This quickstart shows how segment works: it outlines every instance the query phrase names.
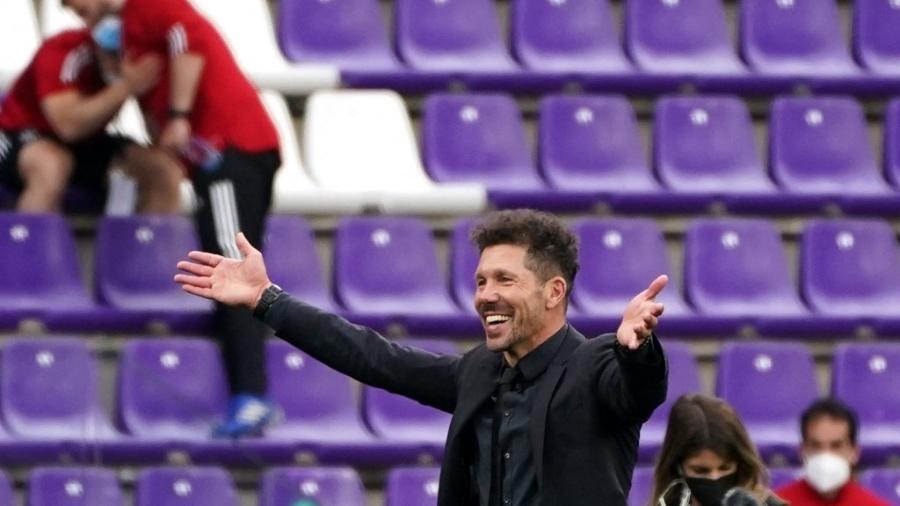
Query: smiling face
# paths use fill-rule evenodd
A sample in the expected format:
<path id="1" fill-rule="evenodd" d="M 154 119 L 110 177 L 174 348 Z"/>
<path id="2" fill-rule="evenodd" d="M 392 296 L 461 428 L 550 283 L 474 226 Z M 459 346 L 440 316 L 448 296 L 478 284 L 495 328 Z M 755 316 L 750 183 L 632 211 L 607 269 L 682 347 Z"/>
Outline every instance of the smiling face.
<path id="1" fill-rule="evenodd" d="M 501 244 L 485 248 L 481 255 L 476 274 L 476 289 L 474 305 L 480 316 L 485 332 L 487 349 L 496 352 L 511 352 L 520 357 L 525 354 L 517 351 L 522 348 L 526 352 L 533 348 L 530 344 L 544 337 L 548 337 L 563 324 L 550 316 L 548 312 L 555 313 L 556 303 L 561 294 L 554 294 L 553 284 L 562 285 L 562 294 L 565 294 L 565 284 L 560 276 L 544 282 L 537 274 L 526 267 L 527 249 L 521 246 Z"/>

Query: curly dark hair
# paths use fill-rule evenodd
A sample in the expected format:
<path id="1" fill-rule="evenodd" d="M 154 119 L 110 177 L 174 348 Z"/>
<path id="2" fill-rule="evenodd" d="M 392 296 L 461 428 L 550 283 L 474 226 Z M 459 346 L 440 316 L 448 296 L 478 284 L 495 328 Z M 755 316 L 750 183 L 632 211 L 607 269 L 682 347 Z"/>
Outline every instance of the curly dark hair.
<path id="1" fill-rule="evenodd" d="M 557 275 L 562 276 L 567 284 L 567 298 L 574 285 L 574 279 L 579 268 L 578 257 L 578 239 L 560 219 L 554 215 L 529 209 L 516 209 L 493 212 L 472 230 L 471 239 L 481 254 L 486 248 L 497 245 L 515 245 L 527 248 L 526 262 L 525 266 L 544 282 Z"/>

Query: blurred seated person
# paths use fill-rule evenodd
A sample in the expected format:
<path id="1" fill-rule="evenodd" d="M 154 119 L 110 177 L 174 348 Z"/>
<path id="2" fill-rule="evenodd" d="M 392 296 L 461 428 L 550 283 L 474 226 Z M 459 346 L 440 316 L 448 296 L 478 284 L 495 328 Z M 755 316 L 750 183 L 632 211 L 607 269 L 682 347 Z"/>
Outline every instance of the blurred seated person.
<path id="1" fill-rule="evenodd" d="M 173 213 L 179 210 L 179 185 L 183 175 L 179 164 L 161 151 L 140 146 L 127 137 L 107 134 L 106 127 L 129 97 L 145 93 L 158 79 L 161 64 L 150 56 L 135 62 L 126 61 L 116 66 L 117 55 L 105 54 L 115 50 L 114 46 L 101 48 L 97 40 L 103 33 L 82 29 L 67 31 L 46 39 L 0 104 L 0 184 L 18 196 L 16 209 L 22 212 L 56 212 L 61 209 L 64 192 L 70 184 L 83 188 L 99 199 L 105 198 L 108 168 L 115 165 L 138 182 L 138 211 L 148 213 Z M 101 65 L 102 58 L 108 65 Z"/>
<path id="2" fill-rule="evenodd" d="M 857 442 L 858 424 L 855 412 L 840 401 L 828 398 L 816 401 L 802 413 L 800 423 L 802 437 L 801 452 L 803 459 L 803 477 L 781 488 L 778 493 L 793 506 L 889 506 L 889 503 L 863 487 L 852 477 L 853 468 L 858 464 L 861 452 Z"/>
<path id="3" fill-rule="evenodd" d="M 721 399 L 702 395 L 684 395 L 677 400 L 670 411 L 666 433 L 654 473 L 653 506 L 704 506 L 737 505 L 786 506 L 767 486 L 767 474 L 763 463 L 744 426 L 733 408 Z"/>

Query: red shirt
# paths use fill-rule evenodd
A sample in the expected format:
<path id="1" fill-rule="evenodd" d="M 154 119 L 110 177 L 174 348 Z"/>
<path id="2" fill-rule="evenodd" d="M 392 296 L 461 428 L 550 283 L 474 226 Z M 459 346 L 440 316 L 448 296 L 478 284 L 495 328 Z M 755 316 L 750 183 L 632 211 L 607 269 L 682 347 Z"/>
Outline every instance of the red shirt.
<path id="1" fill-rule="evenodd" d="M 839 490 L 837 497 L 833 500 L 826 500 L 804 480 L 801 479 L 784 486 L 775 493 L 792 506 L 890 506 L 889 503 L 863 487 L 855 481 L 851 480 Z"/>
<path id="2" fill-rule="evenodd" d="M 69 90 L 76 90 L 85 95 L 91 95 L 103 89 L 105 86 L 99 66 L 94 56 L 90 33 L 86 29 L 66 31 L 45 40 L 32 59 L 28 66 L 15 82 L 10 92 L 0 105 L 0 129 L 13 131 L 31 129 L 44 133 L 53 133 L 53 129 L 44 114 L 41 105 L 42 100 L 58 92 Z"/>
<path id="3" fill-rule="evenodd" d="M 158 128 L 163 128 L 167 122 L 170 105 L 170 56 L 188 52 L 204 56 L 204 66 L 189 119 L 193 134 L 218 149 L 229 147 L 252 153 L 278 149 L 277 133 L 255 89 L 241 71 L 224 41 L 208 20 L 202 16 L 185 0 L 126 0 L 121 13 L 124 52 L 130 59 L 154 53 L 166 62 L 158 83 L 140 99 L 146 117 Z"/>

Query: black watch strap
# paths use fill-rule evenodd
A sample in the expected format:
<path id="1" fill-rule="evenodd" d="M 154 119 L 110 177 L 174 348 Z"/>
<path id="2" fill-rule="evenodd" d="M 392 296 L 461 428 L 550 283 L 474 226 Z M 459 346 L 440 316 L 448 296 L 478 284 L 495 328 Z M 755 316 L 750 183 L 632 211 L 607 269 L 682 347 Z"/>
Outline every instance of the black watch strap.
<path id="1" fill-rule="evenodd" d="M 281 287 L 273 283 L 269 287 L 265 289 L 253 312 L 254 316 L 258 319 L 263 319 L 271 306 L 278 298 L 283 293 L 284 293 Z"/>

